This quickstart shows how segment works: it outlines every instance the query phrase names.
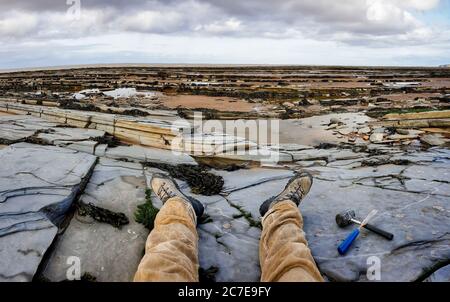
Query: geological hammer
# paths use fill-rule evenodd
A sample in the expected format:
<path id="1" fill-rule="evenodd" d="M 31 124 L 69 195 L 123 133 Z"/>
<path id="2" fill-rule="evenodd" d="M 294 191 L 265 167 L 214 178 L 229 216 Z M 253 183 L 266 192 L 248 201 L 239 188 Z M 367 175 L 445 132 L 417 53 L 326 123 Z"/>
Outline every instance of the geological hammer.
<path id="1" fill-rule="evenodd" d="M 360 226 L 357 229 L 353 230 L 351 234 L 347 236 L 347 238 L 338 246 L 338 250 L 339 254 L 344 255 L 349 249 L 352 244 L 360 234 L 362 227 L 364 227 L 375 214 L 376 216 L 377 210 L 372 210 L 366 218 L 362 221 Z"/>
<path id="2" fill-rule="evenodd" d="M 336 215 L 336 223 L 337 223 L 339 227 L 345 227 L 353 223 L 360 225 L 361 225 L 361 221 L 358 221 L 356 218 L 355 211 L 351 210 L 350 210 L 343 212 Z M 377 227 L 370 224 L 364 224 L 363 227 L 389 240 L 392 240 L 394 236 L 393 234 L 386 231 L 382 230 Z"/>

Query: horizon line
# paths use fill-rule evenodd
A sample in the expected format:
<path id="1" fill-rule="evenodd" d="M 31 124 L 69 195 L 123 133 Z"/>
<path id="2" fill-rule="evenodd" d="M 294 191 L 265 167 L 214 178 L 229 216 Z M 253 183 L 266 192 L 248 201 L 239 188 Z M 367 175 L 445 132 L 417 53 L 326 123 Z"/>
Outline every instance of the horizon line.
<path id="1" fill-rule="evenodd" d="M 24 67 L 0 69 L 0 73 L 16 72 L 39 71 L 64 70 L 71 69 L 100 68 L 109 68 L 132 67 L 145 67 L 149 68 L 156 67 L 169 67 L 173 68 L 194 67 L 208 67 L 212 68 L 233 67 L 329 67 L 334 68 L 338 67 L 357 68 L 362 68 L 366 67 L 371 68 L 427 68 L 448 68 L 448 65 L 419 65 L 415 66 L 401 65 L 331 65 L 309 64 L 257 64 L 253 63 L 247 64 L 233 64 L 197 63 L 98 63 L 92 63 L 88 64 L 60 65 L 41 66 L 35 67 Z"/>

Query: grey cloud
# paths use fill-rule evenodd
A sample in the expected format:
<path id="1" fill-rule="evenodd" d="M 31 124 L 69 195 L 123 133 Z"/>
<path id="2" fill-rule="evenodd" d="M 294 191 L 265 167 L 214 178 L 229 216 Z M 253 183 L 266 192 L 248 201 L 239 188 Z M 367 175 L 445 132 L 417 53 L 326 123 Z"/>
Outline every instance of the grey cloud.
<path id="1" fill-rule="evenodd" d="M 15 10 L 23 10 L 32 12 L 51 11 L 62 11 L 67 9 L 66 0 L 40 0 L 36 1 L 16 0 L 13 1 L 9 0 L 0 0 L 0 11 Z"/>
<path id="2" fill-rule="evenodd" d="M 64 20 L 64 14 L 68 7 L 65 0 L 41 0 L 37 1 L 23 0 L 0 0 L 0 38 L 19 39 L 28 36 L 43 39 L 92 35 L 121 32 L 134 32 L 160 34 L 180 34 L 246 37 L 292 38 L 304 37 L 318 40 L 331 39 L 351 44 L 361 42 L 368 43 L 376 38 L 387 38 L 391 36 L 408 34 L 421 26 L 407 11 L 416 4 L 417 0 L 367 0 L 301 0 L 153 0 L 142 1 L 134 0 L 81 0 L 82 19 L 76 23 Z M 21 13 L 20 17 L 28 21 L 24 30 L 13 31 L 10 27 L 15 25 L 13 13 Z M 381 19 L 372 20 L 367 17 L 371 9 L 375 9 L 374 16 Z M 421 7 L 429 7 L 438 0 L 423 0 L 430 5 L 421 4 Z M 370 3 L 379 3 L 371 8 Z"/>

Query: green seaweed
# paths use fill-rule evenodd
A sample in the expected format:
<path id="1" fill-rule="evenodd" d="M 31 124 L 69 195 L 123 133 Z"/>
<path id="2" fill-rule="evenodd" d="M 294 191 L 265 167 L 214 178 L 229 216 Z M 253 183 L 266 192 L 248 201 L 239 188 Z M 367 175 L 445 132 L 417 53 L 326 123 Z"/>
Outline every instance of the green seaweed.
<path id="1" fill-rule="evenodd" d="M 257 220 L 255 220 L 251 214 L 243 209 L 241 206 L 232 203 L 228 203 L 234 208 L 236 209 L 241 213 L 233 215 L 233 218 L 236 219 L 243 217 L 245 218 L 251 227 L 255 227 L 261 229 L 262 229 L 262 226 L 261 221 Z"/>
<path id="2" fill-rule="evenodd" d="M 151 190 L 147 189 L 145 193 L 146 197 L 146 200 L 144 204 L 138 205 L 136 210 L 135 213 L 135 221 L 144 225 L 147 229 L 152 230 L 154 227 L 154 221 L 159 211 L 153 204 L 151 198 Z"/>

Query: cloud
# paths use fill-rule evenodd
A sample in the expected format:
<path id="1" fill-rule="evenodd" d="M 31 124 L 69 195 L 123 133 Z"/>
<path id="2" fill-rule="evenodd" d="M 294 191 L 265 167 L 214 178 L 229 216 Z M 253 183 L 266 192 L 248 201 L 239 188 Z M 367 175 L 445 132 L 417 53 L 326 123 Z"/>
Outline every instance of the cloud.
<path id="1" fill-rule="evenodd" d="M 122 1 L 69 0 L 67 5 L 63 0 L 28 1 L 23 0 L 9 1 L 1 0 L 0 5 L 1 12 L 0 18 L 11 24 L 10 11 L 22 11 L 22 19 L 39 19 L 33 24 L 28 24 L 27 33 L 33 28 L 36 36 L 42 36 L 42 32 L 53 32 L 57 34 L 67 30 L 70 35 L 75 26 L 71 26 L 71 20 L 61 20 L 70 17 L 65 13 L 76 1 L 81 1 L 81 19 L 76 23 L 84 34 L 90 34 L 82 29 L 94 27 L 91 23 L 95 21 L 95 29 L 91 34 L 118 32 L 174 33 L 191 32 L 197 34 L 216 35 L 259 36 L 269 36 L 276 37 L 277 33 L 284 36 L 286 32 L 303 33 L 310 36 L 325 33 L 369 34 L 374 36 L 404 34 L 425 26 L 413 15 L 412 11 L 433 9 L 439 4 L 439 0 L 342 0 L 338 1 L 328 0 L 284 0 L 280 1 L 266 0 L 178 0 Z M 2 29 L 0 33 L 12 35 L 11 30 Z M 23 36 L 24 32 L 20 30 L 16 36 Z M 109 18 L 104 18 L 106 10 Z M 270 28 L 260 26 L 270 24 Z"/>
<path id="2" fill-rule="evenodd" d="M 142 11 L 144 12 L 139 12 L 131 16 L 121 16 L 116 24 L 117 24 L 119 29 L 126 31 L 138 32 L 161 33 L 169 33 L 178 31 L 182 28 L 187 25 L 183 15 L 177 12 L 167 12 L 163 13 L 158 11 Z"/>
<path id="3" fill-rule="evenodd" d="M 437 7 L 440 1 L 438 0 L 392 0 L 398 5 L 407 8 L 411 8 L 424 11 L 427 10 L 433 9 L 433 8 Z"/>
<path id="4" fill-rule="evenodd" d="M 0 37 L 8 37 L 13 36 L 20 37 L 24 37 L 30 34 L 34 31 L 38 24 L 38 19 L 35 15 L 29 14 L 13 11 L 6 17 L 0 19 Z"/>
<path id="5" fill-rule="evenodd" d="M 230 18 L 230 19 L 223 21 L 216 21 L 212 23 L 204 25 L 205 26 L 199 26 L 195 29 L 198 31 L 204 31 L 211 34 L 227 34 L 239 32 L 243 31 L 242 22 L 234 18 Z"/>
<path id="6" fill-rule="evenodd" d="M 115 36 L 138 35 L 142 41 L 144 37 L 155 39 L 158 35 L 175 39 L 182 37 L 193 39 L 201 38 L 202 44 L 211 39 L 219 38 L 222 43 L 227 43 L 224 39 L 244 39 L 247 44 L 251 44 L 251 40 L 272 40 L 271 44 L 286 40 L 293 46 L 298 41 L 315 41 L 314 47 L 331 43 L 336 46 L 361 47 L 368 49 L 392 48 L 404 46 L 421 46 L 426 45 L 429 49 L 450 47 L 448 28 L 437 27 L 422 20 L 421 14 L 435 10 L 440 4 L 438 0 L 270 0 L 80 0 L 81 14 L 67 14 L 69 8 L 73 8 L 77 0 L 42 0 L 38 1 L 20 0 L 0 0 L 0 44 L 6 47 L 32 42 L 40 43 L 44 45 L 60 41 L 79 45 L 84 39 L 103 40 L 107 36 Z M 117 41 L 111 47 L 118 50 L 121 41 Z"/>

